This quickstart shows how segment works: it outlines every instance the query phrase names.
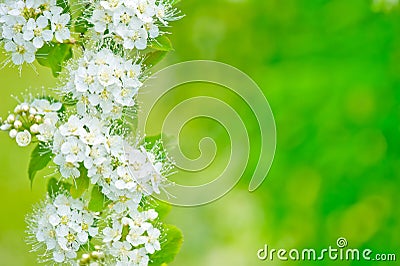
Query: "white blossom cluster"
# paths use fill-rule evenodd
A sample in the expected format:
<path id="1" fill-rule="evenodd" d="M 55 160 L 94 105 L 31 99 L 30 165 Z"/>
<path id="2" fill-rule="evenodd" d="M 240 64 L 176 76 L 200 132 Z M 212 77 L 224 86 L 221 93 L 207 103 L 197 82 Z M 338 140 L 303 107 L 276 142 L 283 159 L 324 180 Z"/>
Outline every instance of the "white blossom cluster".
<path id="1" fill-rule="evenodd" d="M 100 117 L 103 119 L 117 119 L 121 117 L 125 107 L 132 107 L 135 103 L 134 98 L 142 84 L 140 80 L 142 73 L 142 69 L 140 64 L 114 54 L 111 50 L 104 48 L 97 52 L 89 50 L 85 52 L 75 65 L 69 68 L 68 83 L 60 89 L 64 93 L 71 93 L 73 98 L 78 100 L 77 107 L 78 114 L 82 115 L 89 114 Z"/>
<path id="2" fill-rule="evenodd" d="M 63 97 L 63 104 L 48 97 L 31 99 L 20 103 L 4 121 L 0 120 L 0 130 L 5 131 L 23 148 L 33 142 L 38 142 L 51 152 L 60 186 L 79 186 L 78 181 L 89 180 L 77 199 L 73 198 L 74 192 L 64 190 L 48 195 L 46 199 L 28 218 L 28 231 L 34 250 L 42 252 L 41 256 L 45 262 L 74 265 L 90 265 L 145 266 L 151 262 L 151 255 L 160 250 L 162 234 L 157 212 L 149 207 L 147 197 L 153 194 L 160 194 L 171 166 L 157 144 L 150 151 L 139 140 L 131 141 L 125 133 L 134 133 L 124 128 L 126 115 L 135 108 L 135 99 L 145 77 L 139 54 L 133 59 L 128 58 L 133 49 L 144 50 L 162 34 L 161 27 L 167 27 L 170 21 L 177 19 L 177 10 L 172 7 L 173 0 L 98 0 L 94 1 L 80 0 L 78 4 L 86 3 L 89 7 L 84 16 L 93 27 L 88 33 L 98 37 L 91 41 L 85 39 L 70 43 L 80 45 L 84 48 L 80 57 L 69 62 L 63 83 L 57 90 Z M 40 48 L 47 44 L 63 43 L 71 38 L 69 26 L 78 22 L 70 21 L 71 15 L 59 5 L 57 0 L 1 0 L 0 5 L 0 34 L 6 51 L 11 53 L 11 61 L 16 65 L 33 62 Z M 92 201 L 101 204 L 100 210 L 88 203 Z M 99 196 L 105 202 L 99 203 Z M 92 196 L 97 191 L 101 195 Z"/>
<path id="3" fill-rule="evenodd" d="M 96 218 L 94 214 L 86 210 L 83 202 L 79 199 L 74 199 L 70 196 L 59 194 L 53 199 L 49 197 L 27 220 L 29 226 L 28 229 L 30 240 L 34 245 L 35 250 L 45 249 L 46 251 L 44 256 L 45 260 L 50 260 L 59 263 L 68 263 L 73 264 L 77 257 L 78 250 L 88 244 L 89 238 L 98 235 L 98 227 L 94 225 Z"/>
<path id="4" fill-rule="evenodd" d="M 119 213 L 129 210 L 135 210 L 141 200 L 143 195 L 147 196 L 156 193 L 160 193 L 159 187 L 166 181 L 163 175 L 166 170 L 162 161 L 156 159 L 156 156 L 142 147 L 135 148 L 120 136 L 111 134 L 112 130 L 103 121 L 91 116 L 80 118 L 76 115 L 69 117 L 68 121 L 64 124 L 60 125 L 54 136 L 52 151 L 55 156 L 54 161 L 59 167 L 61 175 L 66 179 L 71 178 L 76 178 L 80 176 L 80 166 L 83 165 L 86 169 L 92 184 L 97 184 L 102 187 L 102 191 L 107 197 L 115 202 L 111 207 Z"/>
<path id="5" fill-rule="evenodd" d="M 59 120 L 59 115 L 58 113 L 62 107 L 61 102 L 54 102 L 47 99 L 35 99 L 29 103 L 25 102 L 21 103 L 16 106 L 13 113 L 9 114 L 6 120 L 0 125 L 0 130 L 8 131 L 11 138 L 16 140 L 17 144 L 22 147 L 28 146 L 32 141 L 35 136 L 40 142 L 48 142 L 52 140 L 53 136 L 57 129 L 56 125 Z"/>
<path id="6" fill-rule="evenodd" d="M 110 224 L 102 230 L 102 240 L 105 244 L 106 255 L 111 255 L 112 259 L 112 264 L 117 266 L 134 265 L 146 266 L 150 262 L 149 255 L 161 249 L 160 242 L 161 231 L 153 225 L 154 220 L 158 217 L 158 213 L 155 210 L 151 209 L 146 211 L 141 212 L 137 210 L 131 211 L 126 215 L 113 217 Z"/>
<path id="7" fill-rule="evenodd" d="M 121 40 L 123 48 L 129 50 L 133 49 L 144 50 L 148 45 L 148 40 L 156 38 L 162 34 L 159 27 L 166 27 L 170 21 L 178 19 L 177 14 L 177 10 L 173 8 L 169 1 L 161 0 L 132 0 L 128 1 L 116 0 L 105 0 L 96 2 L 92 15 L 88 20 L 93 26 L 94 31 L 104 37 L 112 37 L 116 40 Z"/>
<path id="8" fill-rule="evenodd" d="M 8 0 L 0 4 L 0 29 L 1 37 L 4 42 L 4 47 L 7 52 L 11 53 L 11 60 L 16 65 L 22 65 L 24 62 L 31 63 L 35 60 L 35 54 L 39 48 L 43 47 L 45 43 L 48 43 L 54 40 L 60 43 L 70 38 L 70 31 L 68 27 L 70 20 L 70 15 L 63 12 L 63 8 L 56 5 L 57 0 L 21 0 L 17 1 Z"/>

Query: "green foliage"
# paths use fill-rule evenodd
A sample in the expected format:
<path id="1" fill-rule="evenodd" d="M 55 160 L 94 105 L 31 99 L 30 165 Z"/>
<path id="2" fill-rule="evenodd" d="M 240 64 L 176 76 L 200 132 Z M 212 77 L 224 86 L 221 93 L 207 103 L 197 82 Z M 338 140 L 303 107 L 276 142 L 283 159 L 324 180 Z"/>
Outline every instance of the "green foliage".
<path id="1" fill-rule="evenodd" d="M 168 52 L 164 51 L 154 51 L 146 54 L 145 59 L 143 63 L 150 68 L 154 66 L 159 63 L 162 59 L 164 59 Z"/>
<path id="2" fill-rule="evenodd" d="M 71 186 L 71 184 L 60 181 L 55 178 L 51 178 L 48 182 L 47 186 L 47 190 L 50 196 L 53 197 L 59 193 L 59 192 L 66 191 L 70 190 Z"/>
<path id="3" fill-rule="evenodd" d="M 51 68 L 53 76 L 57 77 L 61 71 L 64 62 L 72 58 L 72 44 L 63 43 L 61 44 L 50 43 L 45 45 L 36 52 L 36 58 L 39 64 L 47 67 Z"/>
<path id="4" fill-rule="evenodd" d="M 78 198 L 88 189 L 90 181 L 87 175 L 87 170 L 86 168 L 82 166 L 79 170 L 80 170 L 80 175 L 79 177 L 74 179 L 74 183 L 72 185 L 70 189 L 70 193 L 72 197 L 77 198 Z"/>
<path id="5" fill-rule="evenodd" d="M 56 2 L 59 7 L 63 8 L 63 13 L 69 13 L 71 9 L 69 3 L 69 1 L 67 0 L 57 0 Z"/>
<path id="6" fill-rule="evenodd" d="M 39 143 L 34 149 L 31 154 L 28 171 L 29 180 L 31 181 L 31 187 L 33 182 L 33 181 L 37 172 L 45 168 L 51 160 L 52 154 L 51 150 L 43 145 L 42 143 Z"/>
<path id="7" fill-rule="evenodd" d="M 149 47 L 155 50 L 160 51 L 170 51 L 174 50 L 174 49 L 170 40 L 166 35 L 162 35 L 152 41 L 151 42 L 149 45 Z"/>
<path id="8" fill-rule="evenodd" d="M 163 220 L 170 212 L 172 207 L 170 204 L 160 201 L 157 200 L 155 209 L 158 214 L 159 219 Z"/>
<path id="9" fill-rule="evenodd" d="M 176 227 L 172 225 L 164 225 L 164 231 L 166 234 L 165 241 L 161 243 L 161 251 L 159 251 L 150 256 L 151 261 L 148 265 L 154 266 L 158 266 L 169 263 L 174 260 L 175 257 L 179 251 L 183 242 L 183 236 L 181 231 Z"/>
<path id="10" fill-rule="evenodd" d="M 97 212 L 104 210 L 107 201 L 105 196 L 101 191 L 101 187 L 97 185 L 96 185 L 92 187 L 91 197 L 88 206 L 89 210 Z"/>

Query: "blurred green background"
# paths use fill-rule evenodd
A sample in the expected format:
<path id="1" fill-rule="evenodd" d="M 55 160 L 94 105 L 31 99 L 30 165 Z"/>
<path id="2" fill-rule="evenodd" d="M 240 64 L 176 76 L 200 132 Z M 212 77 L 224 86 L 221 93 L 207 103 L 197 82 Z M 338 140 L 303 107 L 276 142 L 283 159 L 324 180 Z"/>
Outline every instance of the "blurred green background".
<path id="1" fill-rule="evenodd" d="M 230 64 L 245 72 L 257 82 L 267 98 L 274 113 L 277 127 L 277 149 L 274 162 L 267 179 L 255 193 L 248 193 L 247 188 L 257 157 L 259 138 L 254 118 L 238 99 L 228 99 L 247 123 L 252 140 L 252 157 L 246 173 L 236 188 L 220 200 L 202 207 L 173 209 L 167 221 L 183 229 L 185 239 L 181 252 L 171 265 L 179 266 L 184 265 L 312 265 L 316 262 L 302 262 L 258 261 L 257 250 L 267 244 L 272 248 L 311 248 L 320 249 L 336 245 L 336 238 L 345 237 L 352 248 L 370 248 L 375 252 L 400 254 L 400 209 L 399 205 L 400 165 L 400 34 L 400 12 L 398 8 L 389 13 L 373 13 L 370 0 L 285 0 L 183 0 L 179 5 L 186 17 L 173 25 L 171 39 L 176 50 L 163 61 L 163 66 L 194 59 L 210 59 Z M 37 265 L 35 256 L 24 242 L 24 215 L 31 210 L 31 206 L 42 198 L 45 188 L 45 180 L 37 177 L 31 192 L 27 175 L 29 151 L 14 144 L 3 132 L 0 137 L 1 150 L 0 157 L 1 174 L 0 191 L 1 212 L 0 227 L 0 265 Z M 21 79 L 17 70 L 6 67 L 0 71 L 1 95 L 0 114 L 4 116 L 16 105 L 10 94 L 18 95 L 28 89 L 54 86 L 57 82 L 52 78 L 49 70 L 38 66 L 39 76 L 30 67 L 24 67 Z M 199 153 L 196 140 L 204 136 L 212 136 L 220 148 L 215 164 L 210 171 L 218 172 L 222 165 L 228 139 L 227 134 L 218 124 L 198 119 L 187 125 L 182 134 L 181 144 L 185 153 L 194 159 Z M 187 86 L 185 90 L 179 90 L 170 96 L 171 102 L 165 104 L 165 109 L 170 108 L 173 102 L 194 95 L 213 95 L 223 99 L 227 92 L 210 87 Z M 375 265 L 375 262 L 332 262 L 325 260 L 322 265 Z"/>

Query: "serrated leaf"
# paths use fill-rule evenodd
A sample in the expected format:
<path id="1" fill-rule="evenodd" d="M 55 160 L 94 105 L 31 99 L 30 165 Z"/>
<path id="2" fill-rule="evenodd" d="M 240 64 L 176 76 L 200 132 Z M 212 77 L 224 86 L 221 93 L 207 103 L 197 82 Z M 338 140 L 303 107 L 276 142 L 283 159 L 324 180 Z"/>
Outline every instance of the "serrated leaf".
<path id="1" fill-rule="evenodd" d="M 67 183 L 60 181 L 55 178 L 51 178 L 48 182 L 47 186 L 47 190 L 50 196 L 53 197 L 59 193 L 61 191 L 66 191 L 70 190 L 71 185 Z"/>
<path id="2" fill-rule="evenodd" d="M 72 58 L 72 44 L 57 44 L 51 43 L 53 44 L 46 44 L 36 52 L 36 58 L 39 64 L 51 68 L 54 77 L 57 77 L 61 71 L 63 63 L 71 58 Z"/>
<path id="3" fill-rule="evenodd" d="M 106 203 L 106 199 L 104 194 L 101 191 L 101 187 L 97 186 L 99 185 L 94 185 L 92 189 L 91 196 L 88 206 L 89 210 L 93 211 L 98 212 L 102 211 L 105 207 Z"/>
<path id="4" fill-rule="evenodd" d="M 150 256 L 151 261 L 148 265 L 154 266 L 158 266 L 172 262 L 179 251 L 183 242 L 183 236 L 181 230 L 176 227 L 172 225 L 164 225 L 164 229 L 166 234 L 165 241 L 161 243 L 161 250 L 157 252 Z"/>
<path id="5" fill-rule="evenodd" d="M 29 179 L 31 182 L 31 187 L 35 176 L 38 171 L 44 169 L 48 164 L 51 160 L 51 156 L 52 154 L 51 150 L 40 143 L 39 143 L 32 152 L 29 164 L 28 173 Z"/>
<path id="6" fill-rule="evenodd" d="M 145 65 L 149 67 L 153 67 L 154 66 L 158 63 L 163 59 L 164 59 L 168 52 L 166 51 L 154 51 L 146 54 L 145 59 L 143 63 Z"/>
<path id="7" fill-rule="evenodd" d="M 167 36 L 166 35 L 162 35 L 157 38 L 153 40 L 152 41 L 149 45 L 149 47 L 155 50 L 160 51 L 168 51 L 166 52 L 173 50 L 173 47 L 171 42 Z"/>
<path id="8" fill-rule="evenodd" d="M 70 189 L 71 196 L 75 198 L 78 198 L 88 189 L 90 181 L 87 175 L 87 169 L 83 167 L 80 167 L 80 175 L 79 177 L 74 179 L 74 183 L 72 185 Z"/>

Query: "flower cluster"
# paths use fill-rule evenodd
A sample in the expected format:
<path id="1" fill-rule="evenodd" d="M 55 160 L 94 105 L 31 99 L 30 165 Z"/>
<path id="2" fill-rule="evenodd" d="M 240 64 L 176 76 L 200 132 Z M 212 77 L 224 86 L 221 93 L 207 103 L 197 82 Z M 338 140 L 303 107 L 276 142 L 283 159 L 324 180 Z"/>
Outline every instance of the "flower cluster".
<path id="1" fill-rule="evenodd" d="M 162 227 L 157 214 L 147 198 L 154 194 L 160 194 L 172 167 L 158 142 L 149 148 L 147 143 L 143 143 L 140 136 L 128 137 L 134 133 L 125 119 L 136 107 L 136 96 L 145 78 L 142 63 L 145 57 L 141 52 L 132 53 L 133 49 L 144 50 L 162 34 L 161 29 L 177 18 L 177 10 L 172 7 L 173 0 L 98 0 L 94 1 L 80 0 L 77 4 L 84 4 L 87 8 L 82 17 L 72 22 L 67 2 L 52 0 L 4 0 L 0 5 L 0 34 L 6 51 L 11 53 L 11 59 L 14 64 L 32 63 L 42 50 L 48 49 L 48 55 L 39 62 L 58 70 L 71 54 L 62 57 L 64 51 L 57 48 L 79 44 L 83 51 L 77 58 L 70 61 L 64 73 L 64 80 L 56 91 L 63 100 L 57 101 L 49 97 L 31 98 L 20 103 L 4 121 L 0 120 L 0 130 L 5 131 L 22 147 L 27 146 L 32 142 L 38 142 L 39 149 L 33 149 L 29 171 L 31 182 L 37 171 L 43 169 L 52 159 L 56 170 L 48 184 L 48 197 L 28 218 L 28 231 L 34 250 L 42 252 L 43 259 L 51 264 L 88 265 L 137 265 L 144 266 L 159 258 L 152 255 L 161 250 Z M 90 30 L 80 33 L 81 39 L 60 45 L 70 38 L 70 23 L 78 27 L 77 22 L 85 19 L 90 23 Z M 50 152 L 53 156 L 42 157 L 42 152 Z M 97 37 L 90 41 L 88 35 Z"/>
<path id="2" fill-rule="evenodd" d="M 112 37 L 116 40 L 122 40 L 123 48 L 130 50 L 135 48 L 139 50 L 143 50 L 147 47 L 149 39 L 155 39 L 161 34 L 160 30 L 160 26 L 168 26 L 168 21 L 176 20 L 177 10 L 173 8 L 168 1 L 160 0 L 135 0 L 131 1 L 113 0 L 107 0 L 105 1 L 98 1 L 95 5 L 92 15 L 89 20 L 93 27 L 94 31 L 98 33 L 103 37 Z"/>
<path id="3" fill-rule="evenodd" d="M 110 199 L 114 201 L 113 208 L 120 213 L 128 209 L 132 210 L 136 209 L 143 195 L 147 196 L 153 193 L 160 193 L 159 187 L 165 180 L 162 174 L 167 171 L 166 166 L 161 160 L 156 159 L 156 156 L 142 147 L 135 148 L 120 136 L 112 134 L 112 129 L 101 120 L 97 118 L 86 116 L 82 118 L 74 115 L 69 117 L 68 121 L 64 124 L 60 125 L 54 136 L 52 151 L 55 155 L 54 161 L 59 167 L 61 175 L 66 179 L 79 177 L 81 165 L 87 169 L 87 174 L 92 184 L 99 184 L 102 188 L 102 192 Z"/>
<path id="4" fill-rule="evenodd" d="M 134 98 L 142 84 L 140 80 L 142 74 L 141 65 L 130 60 L 127 60 L 120 56 L 114 54 L 111 50 L 104 48 L 97 52 L 88 50 L 83 55 L 76 63 L 76 64 L 69 69 L 68 82 L 61 90 L 64 93 L 71 93 L 73 98 L 78 100 L 77 107 L 78 114 L 83 115 L 88 113 L 95 116 L 100 116 L 104 119 L 117 119 L 121 117 L 125 107 L 132 107 L 135 103 Z"/>
<path id="5" fill-rule="evenodd" d="M 121 266 L 128 265 L 148 265 L 149 261 L 149 255 L 161 249 L 160 242 L 161 231 L 153 225 L 154 220 L 159 216 L 156 211 L 152 209 L 143 212 L 137 211 L 130 211 L 127 215 L 114 217 L 109 225 L 102 230 L 102 240 L 105 244 L 107 252 L 105 255 L 111 255 L 113 265 Z"/>
<path id="6" fill-rule="evenodd" d="M 1 35 L 4 40 L 4 47 L 6 51 L 11 53 L 12 62 L 16 65 L 22 65 L 24 62 L 31 63 L 35 60 L 35 54 L 37 50 L 53 40 L 60 43 L 70 38 L 70 31 L 68 27 L 70 20 L 70 15 L 64 12 L 62 7 L 57 6 L 57 0 L 38 0 L 14 1 L 8 0 L 4 3 L 0 4 L 0 28 Z"/>
<path id="7" fill-rule="evenodd" d="M 44 248 L 49 259 L 57 263 L 72 263 L 77 257 L 77 251 L 82 247 L 88 244 L 89 237 L 95 237 L 98 233 L 98 229 L 95 225 L 96 218 L 94 214 L 86 210 L 82 201 L 63 194 L 59 194 L 53 199 L 49 197 L 28 219 L 29 226 L 28 231 L 30 239 L 33 243 L 37 243 L 34 248 L 38 250 Z"/>
<path id="8" fill-rule="evenodd" d="M 39 141 L 48 142 L 53 139 L 53 136 L 56 130 L 56 125 L 59 120 L 59 116 L 58 112 L 61 110 L 62 106 L 61 102 L 56 102 L 45 99 L 35 99 L 29 103 L 25 102 L 17 105 L 14 110 L 0 126 L 0 130 L 8 131 L 11 138 L 16 140 L 17 144 L 22 147 L 29 145 L 32 141 L 32 137 L 36 137 Z"/>

